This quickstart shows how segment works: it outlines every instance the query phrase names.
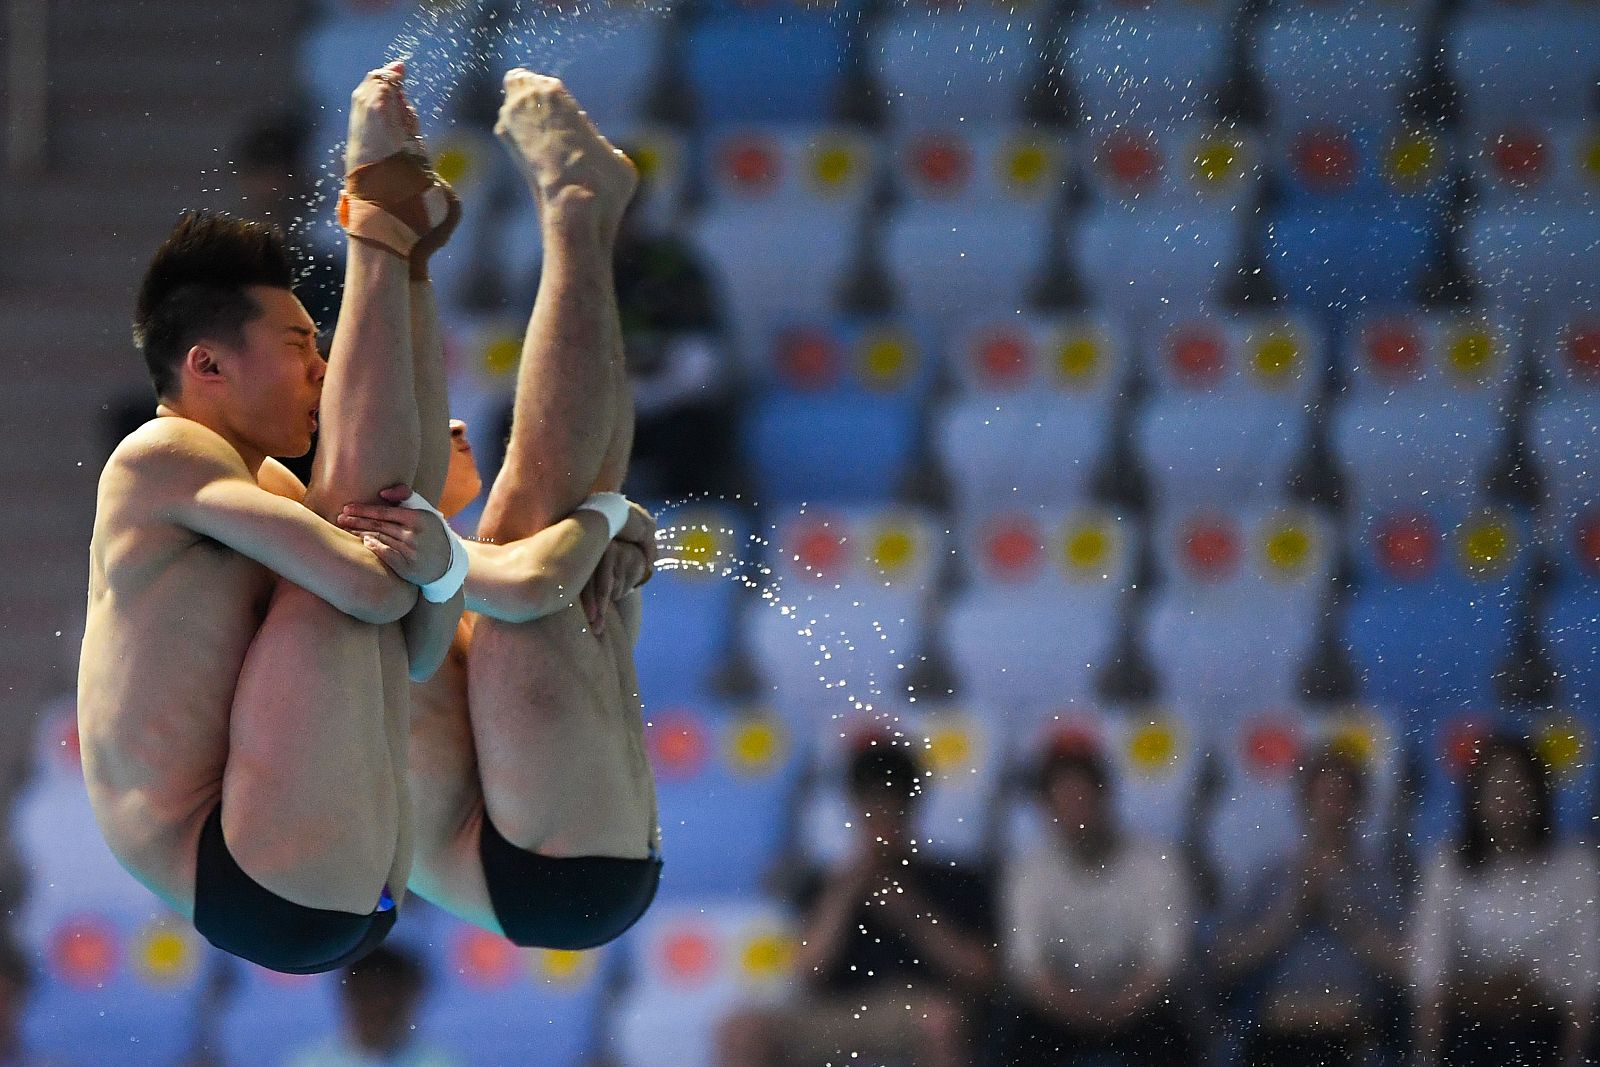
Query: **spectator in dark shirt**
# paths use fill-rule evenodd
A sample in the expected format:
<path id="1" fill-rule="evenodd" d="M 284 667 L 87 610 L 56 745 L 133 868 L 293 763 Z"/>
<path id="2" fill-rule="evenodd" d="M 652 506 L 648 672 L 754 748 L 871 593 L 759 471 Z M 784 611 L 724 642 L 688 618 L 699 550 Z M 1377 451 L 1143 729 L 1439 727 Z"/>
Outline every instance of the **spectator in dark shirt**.
<path id="1" fill-rule="evenodd" d="M 1368 791 L 1364 768 L 1354 758 L 1329 750 L 1305 767 L 1300 783 L 1303 829 L 1300 846 L 1272 862 L 1223 922 L 1212 954 L 1213 976 L 1225 987 L 1237 987 L 1241 1012 L 1254 1019 L 1245 1043 L 1244 1067 L 1297 1063 L 1342 1067 L 1357 1063 L 1364 1047 L 1372 1044 L 1386 995 L 1403 980 L 1399 940 L 1400 905 L 1397 886 L 1382 863 L 1361 845 L 1357 835 Z"/>
<path id="2" fill-rule="evenodd" d="M 667 500 L 697 493 L 730 494 L 740 489 L 733 439 L 737 383 L 729 367 L 718 305 L 708 274 L 690 247 L 667 228 L 652 225 L 646 207 L 649 202 L 646 176 L 621 225 L 615 255 L 615 279 L 626 357 L 637 413 L 629 492 L 638 498 Z"/>
<path id="3" fill-rule="evenodd" d="M 991 902 L 986 879 L 980 874 L 921 856 L 912 844 L 912 817 L 920 794 L 918 765 L 907 746 L 878 738 L 858 751 L 849 770 L 849 789 L 858 835 L 854 857 L 845 865 L 814 877 L 801 894 L 802 931 L 796 966 L 802 982 L 802 994 L 780 1009 L 738 1013 L 723 1024 L 719 1038 L 722 1067 L 820 1067 L 824 1064 L 893 1062 L 925 1067 L 962 1067 L 973 1062 L 969 1037 L 994 981 Z"/>

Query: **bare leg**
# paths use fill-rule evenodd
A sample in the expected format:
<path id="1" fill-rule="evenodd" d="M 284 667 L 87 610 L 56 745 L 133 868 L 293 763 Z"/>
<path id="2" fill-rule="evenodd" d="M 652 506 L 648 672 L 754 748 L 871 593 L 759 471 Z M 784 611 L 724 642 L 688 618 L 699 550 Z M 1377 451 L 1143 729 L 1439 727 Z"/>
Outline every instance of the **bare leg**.
<path id="1" fill-rule="evenodd" d="M 364 914 L 373 910 L 385 881 L 403 882 L 407 853 L 403 785 L 395 764 L 393 738 L 406 721 L 405 652 L 398 626 L 378 627 L 358 622 L 296 586 L 281 581 L 241 672 L 230 727 L 230 753 L 223 786 L 224 836 L 239 865 L 266 888 L 300 905 Z M 410 338 L 407 263 L 385 251 L 354 240 L 350 242 L 345 295 L 322 401 L 323 430 L 306 504 L 326 518 L 353 500 L 375 500 L 380 489 L 415 477 L 420 453 Z M 397 84 L 369 76 L 352 98 L 351 168 L 392 154 L 407 142 L 407 106 Z"/>
<path id="2" fill-rule="evenodd" d="M 540 204 L 546 251 L 545 270 L 520 369 L 512 438 L 505 465 L 497 478 L 479 531 L 500 540 L 527 536 L 569 514 L 593 489 L 620 487 L 631 446 L 631 401 L 625 388 L 611 253 L 618 223 L 636 182 L 634 170 L 593 128 L 556 81 L 513 71 L 501 124 L 502 135 L 519 155 Z M 485 806 L 497 829 L 515 845 L 547 856 L 602 855 L 642 859 L 653 842 L 654 796 L 643 754 L 642 722 L 634 692 L 625 689 L 618 658 L 632 660 L 622 626 L 598 636 L 589 631 L 581 608 L 573 608 L 524 625 L 478 620 L 468 655 L 472 720 Z"/>
<path id="3" fill-rule="evenodd" d="M 513 427 L 505 463 L 491 490 L 479 528 L 480 535 L 503 541 L 524 538 L 570 514 L 600 480 L 612 443 L 616 393 L 623 381 L 612 260 L 617 225 L 637 182 L 634 166 L 602 139 L 557 80 L 514 70 L 506 78 L 507 99 L 497 131 L 518 159 L 540 206 L 544 259 L 538 295 L 525 341 L 514 404 Z"/>

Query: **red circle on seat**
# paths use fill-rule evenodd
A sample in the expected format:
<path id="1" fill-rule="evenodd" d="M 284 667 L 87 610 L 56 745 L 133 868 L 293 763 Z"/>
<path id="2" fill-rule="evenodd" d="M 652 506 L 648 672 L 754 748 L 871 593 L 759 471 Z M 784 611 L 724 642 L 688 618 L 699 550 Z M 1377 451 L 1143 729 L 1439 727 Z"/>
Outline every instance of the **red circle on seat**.
<path id="1" fill-rule="evenodd" d="M 986 546 L 991 569 L 997 577 L 1007 581 L 1021 581 L 1037 571 L 1041 555 L 1041 539 L 1037 528 L 1023 519 L 1018 518 L 1000 522 L 991 529 Z"/>
<path id="2" fill-rule="evenodd" d="M 1239 556 L 1238 536 L 1230 524 L 1219 518 L 1203 518 L 1192 521 L 1186 526 L 1182 540 L 1185 561 L 1190 572 L 1198 578 L 1207 581 L 1220 581 L 1232 575 L 1237 567 Z"/>
<path id="3" fill-rule="evenodd" d="M 805 577 L 814 580 L 833 580 L 841 576 L 837 573 L 844 556 L 844 549 L 839 532 L 834 528 L 819 524 L 799 534 L 794 540 L 794 553 Z"/>
<path id="4" fill-rule="evenodd" d="M 783 377 L 792 385 L 803 390 L 825 390 L 837 381 L 839 362 L 838 347 L 833 336 L 821 328 L 800 327 L 783 332 L 778 343 L 778 365 Z"/>
<path id="5" fill-rule="evenodd" d="M 652 728 L 649 735 L 658 773 L 665 778 L 677 780 L 692 778 L 703 770 L 709 757 L 711 747 L 705 724 L 698 715 L 687 709 L 672 709 L 652 717 Z"/>
<path id="6" fill-rule="evenodd" d="M 50 941 L 50 957 L 62 979 L 74 987 L 87 988 L 100 985 L 112 978 L 118 962 L 115 933 L 107 923 L 92 917 L 77 917 L 66 921 L 53 932 Z"/>
<path id="7" fill-rule="evenodd" d="M 1503 179 L 1520 186 L 1533 185 L 1541 179 L 1548 166 L 1548 149 L 1541 135 L 1531 130 L 1514 129 L 1501 132 L 1495 139 L 1490 149 L 1491 158 Z"/>
<path id="8" fill-rule="evenodd" d="M 1591 322 L 1580 325 L 1574 324 L 1568 334 L 1566 341 L 1566 355 L 1569 366 L 1575 375 L 1588 380 L 1600 380 L 1600 325 Z"/>
<path id="9" fill-rule="evenodd" d="M 711 941 L 705 935 L 692 931 L 683 931 L 667 935 L 662 944 L 662 956 L 666 971 L 672 978 L 686 984 L 698 984 L 711 975 L 715 965 L 715 955 Z"/>
<path id="10" fill-rule="evenodd" d="M 1376 533 L 1375 544 L 1379 564 L 1390 576 L 1403 581 L 1415 580 L 1431 574 L 1437 565 L 1439 537 L 1437 529 L 1427 516 L 1420 514 L 1410 514 L 1392 517 L 1382 521 Z"/>
<path id="11" fill-rule="evenodd" d="M 970 157 L 966 146 L 950 138 L 939 136 L 927 136 L 917 140 L 912 147 L 911 159 L 916 175 L 932 191 L 946 195 L 952 195 L 960 190 L 968 181 L 971 171 Z"/>
<path id="12" fill-rule="evenodd" d="M 1356 171 L 1356 154 L 1350 138 L 1344 131 L 1333 128 L 1321 128 L 1303 133 L 1297 141 L 1293 153 L 1296 170 L 1308 186 L 1317 191 L 1326 193 L 1338 191 L 1353 184 Z"/>
<path id="13" fill-rule="evenodd" d="M 780 169 L 778 154 L 769 144 L 753 139 L 741 139 L 728 144 L 723 153 L 723 167 L 731 182 L 743 192 L 761 195 L 768 193 L 777 185 Z"/>
<path id="14" fill-rule="evenodd" d="M 985 382 L 992 385 L 1015 386 L 1025 381 L 1028 375 L 1028 349 L 1023 339 L 1012 333 L 1003 333 L 987 337 L 980 342 L 977 353 L 977 364 Z"/>
<path id="15" fill-rule="evenodd" d="M 1452 722 L 1442 735 L 1440 756 L 1451 777 L 1459 780 L 1477 759 L 1479 747 L 1487 732 L 1475 718 L 1464 717 Z"/>
<path id="16" fill-rule="evenodd" d="M 1600 574 L 1600 512 L 1590 511 L 1580 518 L 1576 524 L 1574 532 L 1574 549 L 1579 568 L 1590 575 Z"/>
<path id="17" fill-rule="evenodd" d="M 1170 338 L 1168 356 L 1174 375 L 1181 384 L 1190 387 L 1201 387 L 1215 384 L 1222 376 L 1226 363 L 1225 349 L 1222 340 L 1215 332 L 1200 328 L 1187 328 L 1175 332 Z"/>
<path id="18" fill-rule="evenodd" d="M 1102 152 L 1108 172 L 1120 184 L 1132 190 L 1141 190 L 1151 184 L 1160 171 L 1161 161 L 1155 142 L 1154 135 L 1147 131 L 1119 130 L 1109 135 L 1102 144 Z"/>
<path id="19" fill-rule="evenodd" d="M 1415 328 L 1409 323 L 1402 321 L 1387 321 L 1367 331 L 1365 339 L 1368 364 L 1377 375 L 1388 381 L 1413 380 L 1419 377 L 1423 364 L 1423 343 Z"/>
<path id="20" fill-rule="evenodd" d="M 461 931 L 454 948 L 454 960 L 457 971 L 470 983 L 481 986 L 503 986 L 509 982 L 515 969 L 515 950 L 509 941 L 486 931 L 474 928 L 468 928 Z"/>
<path id="21" fill-rule="evenodd" d="M 1277 778 L 1286 777 L 1295 767 L 1300 747 L 1297 733 L 1287 724 L 1276 721 L 1266 721 L 1255 724 L 1245 734 L 1242 755 L 1247 768 L 1260 775 Z"/>

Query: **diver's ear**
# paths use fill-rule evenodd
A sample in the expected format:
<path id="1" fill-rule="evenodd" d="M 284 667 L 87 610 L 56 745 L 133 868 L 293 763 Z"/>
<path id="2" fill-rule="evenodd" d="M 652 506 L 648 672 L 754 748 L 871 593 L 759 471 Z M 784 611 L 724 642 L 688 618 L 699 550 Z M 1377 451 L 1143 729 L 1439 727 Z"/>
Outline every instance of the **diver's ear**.
<path id="1" fill-rule="evenodd" d="M 191 347 L 185 355 L 182 366 L 182 376 L 186 379 L 194 378 L 204 381 L 220 381 L 224 374 L 217 358 L 217 353 L 213 347 L 203 342 Z"/>

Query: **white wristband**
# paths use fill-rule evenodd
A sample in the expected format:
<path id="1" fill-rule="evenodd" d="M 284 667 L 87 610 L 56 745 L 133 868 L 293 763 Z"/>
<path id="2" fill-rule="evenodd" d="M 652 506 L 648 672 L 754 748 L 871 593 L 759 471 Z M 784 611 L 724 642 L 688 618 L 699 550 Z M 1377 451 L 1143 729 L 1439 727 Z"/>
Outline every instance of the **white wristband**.
<path id="1" fill-rule="evenodd" d="M 418 587 L 423 598 L 431 603 L 443 603 L 450 600 L 463 587 L 468 572 L 469 560 L 464 544 L 439 511 L 420 494 L 414 492 L 397 506 L 431 512 L 439 518 L 450 540 L 451 550 L 450 563 L 444 575 L 430 583 Z"/>
<path id="2" fill-rule="evenodd" d="M 609 538 L 615 538 L 625 525 L 631 512 L 629 501 L 622 494 L 613 492 L 600 492 L 591 495 L 579 505 L 577 510 L 589 510 L 597 512 L 607 520 Z"/>

